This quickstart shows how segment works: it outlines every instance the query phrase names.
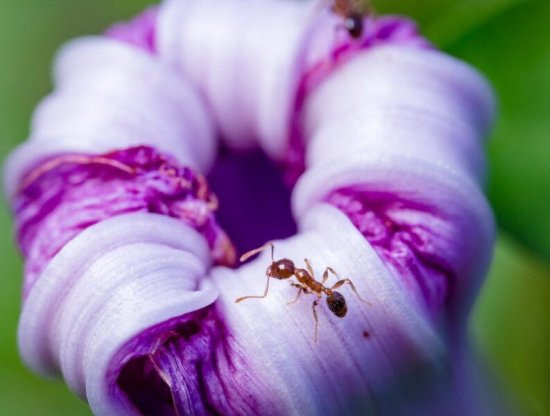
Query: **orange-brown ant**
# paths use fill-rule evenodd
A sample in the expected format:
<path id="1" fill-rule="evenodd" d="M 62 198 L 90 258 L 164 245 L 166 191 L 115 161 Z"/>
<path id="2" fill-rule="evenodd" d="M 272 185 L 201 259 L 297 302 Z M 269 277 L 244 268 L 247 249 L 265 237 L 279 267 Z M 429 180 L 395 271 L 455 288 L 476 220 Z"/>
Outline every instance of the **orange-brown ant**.
<path id="1" fill-rule="evenodd" d="M 312 307 L 315 323 L 315 327 L 314 340 L 317 341 L 318 319 L 316 308 L 323 294 L 326 296 L 326 300 L 330 311 L 336 316 L 342 318 L 347 314 L 347 306 L 346 301 L 343 295 L 335 290 L 348 283 L 361 302 L 371 304 L 361 298 L 354 285 L 350 279 L 340 279 L 339 275 L 330 267 L 326 267 L 321 282 L 315 280 L 311 262 L 306 258 L 304 260 L 307 270 L 295 266 L 292 260 L 285 258 L 274 260 L 274 244 L 270 242 L 263 246 L 245 253 L 239 258 L 242 263 L 252 256 L 270 247 L 271 249 L 271 258 L 272 262 L 268 267 L 266 271 L 267 281 L 263 295 L 244 296 L 236 299 L 235 302 L 238 303 L 244 300 L 254 298 L 265 298 L 268 294 L 270 278 L 282 280 L 295 276 L 299 283 L 291 282 L 291 286 L 299 288 L 295 299 L 286 304 L 292 304 L 297 302 L 301 294 L 317 294 L 317 299 L 313 302 Z M 330 272 L 339 281 L 329 288 L 324 285 L 328 279 Z"/>
<path id="2" fill-rule="evenodd" d="M 360 38 L 363 32 L 363 20 L 365 16 L 372 13 L 373 11 L 369 1 L 365 0 L 333 0 L 331 8 L 333 12 L 340 16 L 344 19 L 344 27 L 352 38 L 356 39 Z"/>

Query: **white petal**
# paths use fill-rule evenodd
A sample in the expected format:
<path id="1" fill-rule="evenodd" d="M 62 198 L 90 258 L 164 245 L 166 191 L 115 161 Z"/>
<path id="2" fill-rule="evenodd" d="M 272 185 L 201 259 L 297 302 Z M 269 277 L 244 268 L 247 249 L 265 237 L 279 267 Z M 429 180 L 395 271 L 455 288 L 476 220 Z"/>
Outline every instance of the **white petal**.
<path id="1" fill-rule="evenodd" d="M 19 346 L 24 360 L 35 371 L 46 374 L 56 373 L 61 369 L 71 388 L 78 394 L 92 398 L 104 393 L 99 387 L 103 383 L 92 377 L 100 377 L 98 372 L 106 371 L 110 357 L 131 337 L 156 324 L 210 304 L 216 299 L 217 291 L 201 279 L 210 263 L 210 257 L 205 239 L 192 229 L 173 219 L 158 215 L 141 213 L 118 216 L 88 228 L 68 243 L 46 268 L 25 302 L 19 328 Z"/>
<path id="2" fill-rule="evenodd" d="M 304 219 L 302 232 L 293 238 L 275 242 L 275 258 L 289 257 L 300 267 L 305 267 L 302 258 L 310 258 L 318 280 L 327 266 L 333 267 L 342 277 L 351 279 L 360 295 L 370 302 L 370 306 L 360 302 L 350 288 L 345 286 L 339 289 L 348 302 L 348 314 L 341 320 L 330 313 L 324 300 L 319 304 L 319 340 L 314 342 L 314 322 L 312 312 L 313 295 L 303 295 L 300 301 L 292 305 L 284 304 L 295 297 L 297 291 L 286 282 L 273 279 L 268 297 L 264 299 L 250 299 L 235 305 L 234 300 L 244 295 L 261 294 L 265 284 L 265 270 L 271 261 L 267 252 L 251 263 L 235 271 L 219 268 L 214 270 L 213 277 L 220 290 L 220 300 L 225 306 L 226 318 L 236 337 L 248 347 L 248 357 L 261 374 L 269 375 L 274 390 L 271 394 L 279 395 L 287 408 L 284 414 L 335 414 L 349 408 L 351 396 L 358 401 L 353 405 L 367 405 L 391 386 L 396 386 L 405 369 L 416 364 L 437 368 L 444 355 L 443 344 L 416 302 L 402 286 L 399 277 L 386 267 L 373 249 L 343 214 L 327 204 L 310 210 Z M 369 339 L 364 336 L 364 331 L 369 331 Z M 331 278 L 328 284 L 335 284 L 335 279 Z"/>
<path id="3" fill-rule="evenodd" d="M 395 195 L 396 200 L 414 202 L 435 212 L 434 221 L 410 219 L 410 224 L 418 223 L 434 230 L 446 230 L 447 238 L 439 241 L 440 247 L 459 280 L 453 295 L 469 306 L 491 259 L 494 225 L 491 212 L 480 189 L 485 173 L 482 143 L 494 115 L 494 100 L 491 91 L 483 78 L 468 66 L 439 52 L 387 46 L 381 46 L 358 57 L 341 68 L 312 94 L 306 106 L 306 123 L 309 140 L 307 171 L 300 179 L 293 193 L 293 210 L 299 221 L 319 201 L 323 201 L 332 191 L 342 188 L 352 188 L 362 192 L 381 192 Z"/>
<path id="4" fill-rule="evenodd" d="M 306 105 L 305 123 L 308 140 L 308 165 L 317 165 L 339 159 L 343 165 L 349 157 L 367 156 L 381 158 L 399 156 L 429 161 L 433 163 L 470 176 L 475 180 L 483 181 L 485 173 L 483 141 L 492 123 L 494 112 L 494 98 L 485 80 L 475 71 L 467 65 L 438 51 L 387 45 L 367 50 L 334 72 L 328 80 L 311 93 Z"/>
<path id="5" fill-rule="evenodd" d="M 13 195 L 22 176 L 44 158 L 57 154 L 69 152 L 101 153 L 139 145 L 149 145 L 174 156 L 183 164 L 206 172 L 214 161 L 216 145 L 213 127 L 202 101 L 192 87 L 179 76 L 168 66 L 154 57 L 115 40 L 100 38 L 83 38 L 70 43 L 61 51 L 56 64 L 56 77 L 57 91 L 43 101 L 36 111 L 33 121 L 30 141 L 20 145 L 8 160 L 5 169 L 5 185 L 8 195 Z"/>
<path id="6" fill-rule="evenodd" d="M 175 66 L 205 94 L 224 140 L 233 148 L 251 147 L 257 139 L 266 152 L 276 159 L 281 158 L 285 150 L 289 124 L 289 119 L 295 86 L 302 64 L 302 52 L 311 52 L 304 47 L 310 38 L 308 34 L 308 22 L 317 16 L 318 5 L 311 3 L 249 1 L 245 7 L 241 1 L 217 1 L 213 0 L 187 1 L 170 0 L 164 2 L 159 16 L 158 31 L 158 46 L 161 57 Z"/>

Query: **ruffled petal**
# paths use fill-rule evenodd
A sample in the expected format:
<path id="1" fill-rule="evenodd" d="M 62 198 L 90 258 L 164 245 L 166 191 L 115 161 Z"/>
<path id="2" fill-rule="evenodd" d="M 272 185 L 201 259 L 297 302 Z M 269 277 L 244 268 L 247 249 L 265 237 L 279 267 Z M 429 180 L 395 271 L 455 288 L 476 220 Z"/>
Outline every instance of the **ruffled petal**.
<path id="1" fill-rule="evenodd" d="M 75 392 L 88 400 L 101 413 L 102 406 L 112 405 L 105 379 L 110 359 L 128 339 L 157 324 L 211 304 L 219 293 L 209 282 L 201 280 L 211 261 L 206 242 L 197 232 L 175 220 L 160 215 L 139 213 L 118 216 L 88 228 L 68 243 L 48 265 L 34 287 L 24 305 L 19 326 L 19 347 L 24 360 L 35 371 L 45 374 L 54 374 L 61 370 L 67 382 Z"/>
<path id="2" fill-rule="evenodd" d="M 451 304 L 453 319 L 463 323 L 491 257 L 494 235 L 493 217 L 480 187 L 484 180 L 485 168 L 482 145 L 494 115 L 493 95 L 480 75 L 459 61 L 432 50 L 414 50 L 392 46 L 377 48 L 358 57 L 339 70 L 310 96 L 306 108 L 306 129 L 308 136 L 307 170 L 298 183 L 293 195 L 294 212 L 299 220 L 318 201 L 327 200 L 345 211 L 385 259 L 398 268 L 404 276 L 410 275 L 411 289 L 426 300 L 428 309 L 439 311 L 446 304 Z M 414 270 L 431 262 L 427 276 Z M 399 233 L 395 239 L 381 240 L 380 233 L 387 235 Z"/>
<path id="3" fill-rule="evenodd" d="M 156 52 L 156 29 L 158 10 L 158 6 L 152 6 L 141 13 L 129 22 L 119 23 L 112 26 L 108 29 L 105 35 L 113 39 L 116 39 L 153 54 Z"/>
<path id="4" fill-rule="evenodd" d="M 260 139 L 268 151 L 275 146 L 282 147 L 288 128 L 289 107 L 296 70 L 294 64 L 308 18 L 312 17 L 311 5 L 307 6 L 292 2 L 249 2 L 245 7 L 238 1 L 176 1 L 165 1 L 159 15 L 158 32 L 159 55 L 179 70 L 206 96 L 210 108 L 224 141 L 234 148 L 251 148 L 256 140 Z"/>
<path id="5" fill-rule="evenodd" d="M 480 189 L 486 174 L 481 145 L 495 114 L 492 94 L 484 79 L 466 65 L 430 49 L 411 23 L 399 18 L 366 19 L 364 36 L 356 42 L 336 30 L 342 19 L 315 3 L 253 2 L 168 1 L 162 4 L 155 22 L 155 56 L 141 42 L 150 22 L 126 28 L 120 38 L 79 40 L 64 48 L 56 66 L 56 90 L 35 113 L 31 139 L 14 153 L 7 165 L 6 183 L 9 197 L 16 201 L 32 174 L 60 154 L 97 154 L 146 145 L 174 157 L 179 163 L 207 173 L 215 157 L 217 128 L 230 148 L 248 148 L 258 143 L 274 160 L 283 160 L 294 136 L 303 141 L 307 169 L 293 192 L 293 210 L 301 231 L 290 239 L 276 242 L 276 257 L 287 257 L 303 268 L 310 258 L 317 281 L 329 267 L 349 282 L 337 288 L 347 303 L 348 313 L 340 319 L 324 299 L 336 282 L 330 271 L 325 292 L 303 294 L 296 304 L 284 305 L 296 296 L 298 287 L 273 279 L 268 297 L 235 303 L 238 297 L 262 293 L 269 253 L 236 270 L 211 267 L 214 256 L 207 231 L 171 218 L 170 208 L 148 209 L 159 199 L 147 200 L 147 210 L 164 214 L 114 212 L 81 227 L 42 261 L 22 312 L 18 338 L 22 355 L 28 366 L 44 374 L 62 373 L 72 390 L 87 400 L 96 415 L 149 413 L 298 414 L 377 413 L 384 414 L 439 413 L 451 409 L 468 415 L 480 410 L 472 388 L 464 321 L 490 257 L 494 228 L 492 216 Z M 18 212 L 23 220 L 33 217 L 47 204 L 39 198 Z M 199 200 L 182 208 L 184 218 L 194 218 L 204 210 Z M 319 339 L 315 342 L 314 306 L 319 318 Z M 138 48 L 131 47 L 133 34 L 138 34 Z M 125 196 L 119 207 L 133 200 Z"/>
<path id="6" fill-rule="evenodd" d="M 207 337 L 208 343 L 203 343 L 204 331 L 197 330 L 194 335 L 183 336 L 178 329 L 172 341 L 159 337 L 164 347 L 162 360 L 169 360 L 168 369 L 184 368 L 183 375 L 164 373 L 175 403 L 195 397 L 199 400 L 193 407 L 195 412 L 211 405 L 210 412 L 226 414 L 246 406 L 241 402 L 248 400 L 256 406 L 250 412 L 257 414 L 331 414 L 368 409 L 388 410 L 397 405 L 406 408 L 406 403 L 414 398 L 414 394 L 401 389 L 405 378 L 421 374 L 426 384 L 442 382 L 440 370 L 445 364 L 445 349 L 441 339 L 402 284 L 397 273 L 387 268 L 372 248 L 342 213 L 328 205 L 319 207 L 309 212 L 301 234 L 288 240 L 276 242 L 276 258 L 288 257 L 305 267 L 300 259 L 308 256 L 319 279 L 326 266 L 332 266 L 341 276 L 352 280 L 358 293 L 371 304 L 361 303 L 349 286 L 339 289 L 348 302 L 348 314 L 342 319 L 331 314 L 324 300 L 317 308 L 319 319 L 319 337 L 315 343 L 312 303 L 316 296 L 304 295 L 300 301 L 292 305 L 284 305 L 295 297 L 296 289 L 284 281 L 273 281 L 266 299 L 251 299 L 235 305 L 236 297 L 261 293 L 265 284 L 265 268 L 270 262 L 268 253 L 238 270 L 215 268 L 210 276 L 220 293 L 216 306 L 222 318 L 226 345 L 223 356 L 227 361 L 239 363 L 233 367 L 220 364 L 216 373 L 200 366 L 190 367 L 188 360 L 198 354 L 201 358 L 193 362 L 204 363 L 204 355 L 217 364 L 219 356 L 211 341 L 221 335 Z M 204 387 L 220 384 L 237 388 L 237 392 L 227 394 L 237 400 L 228 402 L 201 391 L 195 383 L 182 381 L 181 377 L 202 378 Z M 187 320 L 195 320 L 198 328 L 211 326 L 211 316 L 199 318 L 193 315 Z M 142 351 L 141 358 L 151 356 L 151 350 Z M 235 387 L 235 380 L 250 380 Z"/>
<path id="7" fill-rule="evenodd" d="M 152 56 L 112 39 L 96 38 L 85 38 L 72 42 L 63 49 L 56 62 L 55 77 L 57 90 L 43 101 L 33 117 L 31 138 L 12 153 L 5 166 L 5 192 L 11 197 L 16 193 L 18 185 L 26 173 L 40 162 L 54 155 L 72 152 L 97 154 L 140 145 L 149 145 L 174 156 L 181 163 L 201 171 L 207 171 L 213 162 L 216 148 L 213 126 L 202 101 L 192 87 L 169 67 Z"/>

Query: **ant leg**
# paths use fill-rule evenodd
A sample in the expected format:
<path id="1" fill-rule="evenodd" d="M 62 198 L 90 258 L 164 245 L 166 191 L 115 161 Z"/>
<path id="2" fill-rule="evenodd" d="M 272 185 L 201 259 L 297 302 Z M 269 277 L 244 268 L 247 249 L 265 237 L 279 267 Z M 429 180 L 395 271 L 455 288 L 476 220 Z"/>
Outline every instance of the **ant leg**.
<path id="1" fill-rule="evenodd" d="M 274 244 L 271 242 L 269 242 L 258 248 L 249 251 L 244 254 L 240 257 L 240 261 L 243 262 L 254 255 L 270 247 L 271 247 L 271 254 L 272 262 L 274 262 Z"/>
<path id="2" fill-rule="evenodd" d="M 176 338 L 180 337 L 180 334 L 174 330 L 170 330 L 169 332 L 165 333 L 162 334 L 155 342 L 153 349 L 148 353 L 150 356 L 156 354 L 159 349 L 169 340 L 172 338 Z"/>
<path id="3" fill-rule="evenodd" d="M 319 302 L 320 298 L 320 297 L 314 301 L 312 305 L 312 307 L 314 318 L 315 323 L 314 326 L 314 342 L 317 342 L 318 324 L 318 316 L 316 310 L 316 308 Z"/>
<path id="4" fill-rule="evenodd" d="M 244 300 L 254 298 L 264 298 L 266 297 L 268 292 L 270 279 L 268 275 L 267 280 L 267 281 L 265 289 L 264 294 L 260 296 L 256 295 L 247 296 L 238 298 L 235 301 L 235 303 L 238 303 Z"/>
<path id="5" fill-rule="evenodd" d="M 361 301 L 364 303 L 371 305 L 370 303 L 363 299 L 361 297 L 358 293 L 354 285 L 350 279 L 342 279 L 344 280 L 339 280 L 336 284 L 331 287 L 330 290 L 334 290 L 337 289 L 347 283 L 349 284 L 356 295 L 359 299 Z"/>
<path id="6" fill-rule="evenodd" d="M 321 283 L 323 285 L 324 285 L 326 281 L 327 281 L 329 276 L 328 275 L 328 270 L 325 270 L 324 274 L 323 272 L 323 277 Z"/>
<path id="7" fill-rule="evenodd" d="M 293 301 L 287 302 L 287 305 L 293 304 L 293 303 L 297 302 L 302 292 L 308 294 L 306 293 L 311 293 L 308 289 L 308 288 L 300 284 L 295 283 L 291 283 L 291 286 L 298 288 L 298 291 L 296 297 Z"/>
<path id="8" fill-rule="evenodd" d="M 324 283 L 328 280 L 329 274 L 328 274 L 329 272 L 333 274 L 336 278 L 339 282 L 340 281 L 340 277 L 339 276 L 335 271 L 335 270 L 330 267 L 327 267 L 324 272 L 323 275 L 323 279 L 321 283 L 324 285 Z"/>
<path id="9" fill-rule="evenodd" d="M 313 276 L 314 278 L 314 274 L 311 263 L 309 260 L 310 259 L 305 258 L 304 261 L 306 265 L 306 267 L 312 278 Z"/>
<path id="10" fill-rule="evenodd" d="M 288 302 L 285 304 L 289 305 L 293 304 L 298 301 L 299 298 L 302 292 L 302 290 L 300 287 L 297 292 L 297 294 L 294 300 Z"/>

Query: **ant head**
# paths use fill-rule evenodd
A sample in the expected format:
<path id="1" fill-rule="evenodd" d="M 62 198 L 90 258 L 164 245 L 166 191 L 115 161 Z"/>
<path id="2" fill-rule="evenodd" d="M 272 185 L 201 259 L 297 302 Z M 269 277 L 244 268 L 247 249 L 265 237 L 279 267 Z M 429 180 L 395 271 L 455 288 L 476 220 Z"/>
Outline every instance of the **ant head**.
<path id="1" fill-rule="evenodd" d="M 347 312 L 347 306 L 346 301 L 343 295 L 336 291 L 332 291 L 332 293 L 326 298 L 328 306 L 332 313 L 338 317 L 344 317 Z"/>
<path id="2" fill-rule="evenodd" d="M 294 263 L 288 259 L 284 258 L 273 262 L 267 269 L 266 274 L 270 277 L 281 279 L 285 279 L 289 278 L 293 275 L 295 270 Z"/>
<path id="3" fill-rule="evenodd" d="M 344 22 L 344 26 L 352 38 L 356 39 L 360 38 L 363 32 L 363 18 L 361 14 L 354 13 L 345 18 Z"/>

